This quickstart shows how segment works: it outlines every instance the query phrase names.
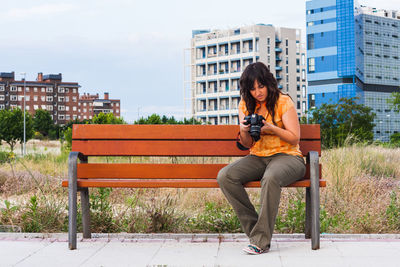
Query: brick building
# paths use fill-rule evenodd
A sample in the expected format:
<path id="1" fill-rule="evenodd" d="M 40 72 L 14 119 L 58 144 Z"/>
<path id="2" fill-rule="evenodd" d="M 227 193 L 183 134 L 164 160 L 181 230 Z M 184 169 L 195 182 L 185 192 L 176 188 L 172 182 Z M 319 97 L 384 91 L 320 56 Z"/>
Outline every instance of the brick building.
<path id="1" fill-rule="evenodd" d="M 109 93 L 105 91 L 104 95 L 104 99 L 99 99 L 99 94 L 93 95 L 86 93 L 80 96 L 78 105 L 79 107 L 78 111 L 81 112 L 77 119 L 90 119 L 94 116 L 102 112 L 106 114 L 109 113 L 113 113 L 115 117 L 120 117 L 120 100 L 116 99 L 109 99 Z"/>
<path id="2" fill-rule="evenodd" d="M 104 99 L 99 99 L 99 95 L 91 95 L 85 94 L 80 97 L 79 92 L 80 85 L 76 82 L 62 82 L 62 73 L 43 75 L 43 73 L 38 73 L 36 81 L 16 81 L 14 72 L 7 73 L 3 72 L 0 75 L 0 109 L 9 109 L 18 108 L 23 109 L 24 86 L 25 88 L 26 104 L 26 109 L 30 114 L 34 115 L 36 110 L 40 109 L 47 110 L 51 115 L 56 124 L 62 125 L 71 120 L 77 119 L 81 120 L 86 118 L 90 119 L 95 115 L 101 112 L 108 113 L 112 112 L 115 116 L 120 117 L 120 100 L 110 100 L 108 92 L 104 94 Z"/>

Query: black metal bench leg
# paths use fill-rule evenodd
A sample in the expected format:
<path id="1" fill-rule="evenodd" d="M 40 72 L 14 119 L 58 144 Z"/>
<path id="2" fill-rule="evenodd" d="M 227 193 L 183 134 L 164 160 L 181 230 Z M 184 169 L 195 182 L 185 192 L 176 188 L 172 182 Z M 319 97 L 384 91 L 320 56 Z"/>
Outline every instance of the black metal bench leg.
<path id="1" fill-rule="evenodd" d="M 88 188 L 82 188 L 80 189 L 81 193 L 81 200 L 82 214 L 83 234 L 83 238 L 91 238 L 90 219 L 90 211 L 89 196 L 89 192 Z"/>
<path id="2" fill-rule="evenodd" d="M 310 175 L 311 185 L 310 189 L 311 201 L 311 236 L 312 250 L 316 250 L 320 248 L 320 209 L 319 186 L 319 159 L 318 152 L 313 151 L 309 152 L 310 166 Z"/>
<path id="3" fill-rule="evenodd" d="M 308 187 L 306 187 L 306 202 L 305 227 L 305 237 L 306 239 L 310 239 L 311 237 L 311 197 L 310 188 Z"/>

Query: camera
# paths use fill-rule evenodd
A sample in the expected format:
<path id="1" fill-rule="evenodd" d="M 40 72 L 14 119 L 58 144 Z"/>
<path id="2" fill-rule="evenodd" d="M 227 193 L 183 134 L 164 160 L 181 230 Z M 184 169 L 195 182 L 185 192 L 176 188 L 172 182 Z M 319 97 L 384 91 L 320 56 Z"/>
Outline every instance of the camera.
<path id="1" fill-rule="evenodd" d="M 247 121 L 243 123 L 246 125 L 247 125 L 251 124 L 249 132 L 254 141 L 257 142 L 260 138 L 261 128 L 264 126 L 263 121 L 264 120 L 265 120 L 263 116 L 256 114 L 251 114 L 253 115 L 245 116 L 244 120 Z"/>

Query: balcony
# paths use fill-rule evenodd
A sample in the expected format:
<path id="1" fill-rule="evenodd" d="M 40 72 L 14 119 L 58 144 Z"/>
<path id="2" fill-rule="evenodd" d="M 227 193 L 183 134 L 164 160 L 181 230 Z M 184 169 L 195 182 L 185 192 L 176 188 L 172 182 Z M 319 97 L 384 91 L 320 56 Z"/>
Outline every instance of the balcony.
<path id="1" fill-rule="evenodd" d="M 242 71 L 241 70 L 241 68 L 240 67 L 236 68 L 232 67 L 231 69 L 231 73 L 234 73 Z"/>
<path id="2" fill-rule="evenodd" d="M 276 78 L 277 80 L 281 80 L 282 78 L 282 77 L 277 75 Z"/>
<path id="3" fill-rule="evenodd" d="M 275 70 L 276 68 L 276 71 L 282 71 L 282 67 L 280 66 L 276 66 Z"/>
<path id="4" fill-rule="evenodd" d="M 283 86 L 282 85 L 278 85 L 278 89 L 283 89 Z"/>
<path id="5" fill-rule="evenodd" d="M 278 57 L 277 55 L 276 60 L 277 61 L 282 61 L 282 57 Z"/>
<path id="6" fill-rule="evenodd" d="M 275 52 L 280 53 L 282 52 L 282 49 L 278 47 L 276 47 L 275 50 Z"/>
<path id="7" fill-rule="evenodd" d="M 281 43 L 282 41 L 280 39 L 276 38 L 275 41 L 275 43 Z"/>

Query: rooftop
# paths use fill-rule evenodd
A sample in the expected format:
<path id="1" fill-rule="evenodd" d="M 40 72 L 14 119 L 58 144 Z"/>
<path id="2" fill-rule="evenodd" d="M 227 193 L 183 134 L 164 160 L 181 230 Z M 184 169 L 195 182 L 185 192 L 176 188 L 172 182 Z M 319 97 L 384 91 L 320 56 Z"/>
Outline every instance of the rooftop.
<path id="1" fill-rule="evenodd" d="M 359 12 L 362 14 L 366 14 L 371 15 L 388 18 L 393 19 L 400 20 L 400 11 L 398 10 L 393 10 L 377 9 L 373 7 L 369 7 L 361 5 L 359 9 Z"/>

